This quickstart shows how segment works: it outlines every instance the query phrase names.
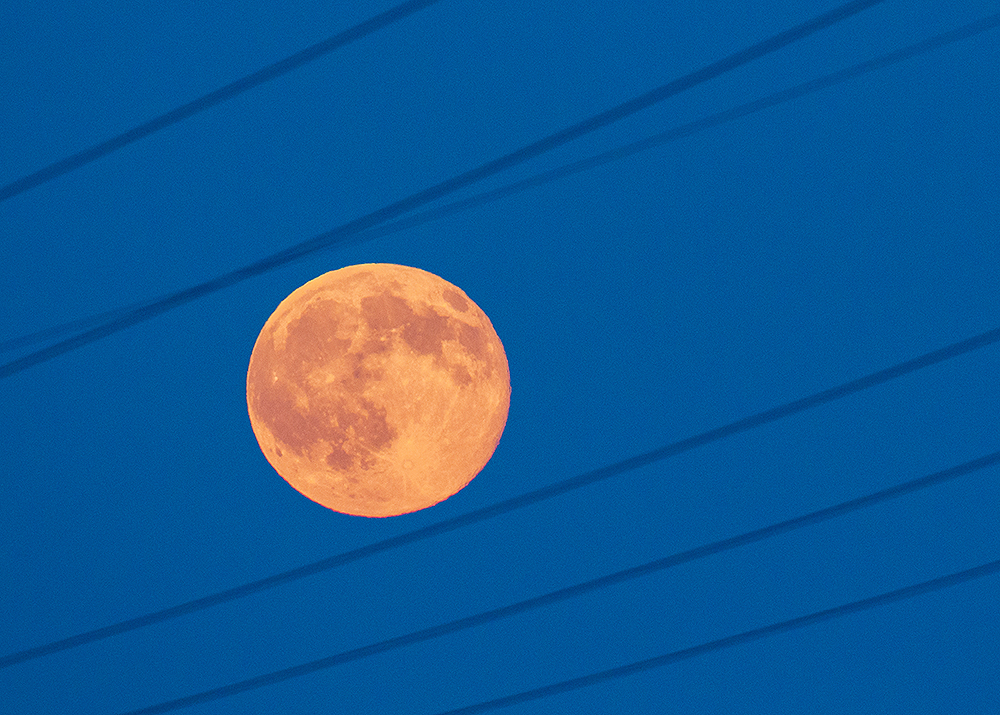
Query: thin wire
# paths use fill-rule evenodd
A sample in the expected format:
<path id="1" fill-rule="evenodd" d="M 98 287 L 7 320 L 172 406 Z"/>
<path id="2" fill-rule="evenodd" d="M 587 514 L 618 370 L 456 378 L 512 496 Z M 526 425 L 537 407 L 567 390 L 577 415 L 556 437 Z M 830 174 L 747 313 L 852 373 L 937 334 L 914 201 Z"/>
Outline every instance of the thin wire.
<path id="1" fill-rule="evenodd" d="M 208 281 L 174 293 L 158 301 L 141 307 L 121 317 L 0 366 L 0 380 L 180 306 L 284 265 L 329 246 L 333 243 L 400 216 L 488 177 L 510 168 L 629 116 L 833 25 L 886 0 L 853 0 L 848 3 L 645 93 L 512 152 L 432 186 L 277 253 Z"/>
<path id="2" fill-rule="evenodd" d="M 971 461 L 861 497 L 732 537 L 708 544 L 516 603 L 344 652 L 227 685 L 129 712 L 123 715 L 147 715 L 169 712 L 250 691 L 339 665 L 503 619 L 690 562 L 829 520 L 879 503 L 934 486 L 1000 463 L 1000 450 Z"/>
<path id="3" fill-rule="evenodd" d="M 84 318 L 71 321 L 0 342 L 0 353 L 13 351 L 24 348 L 30 345 L 46 342 L 67 334 L 88 329 L 106 322 L 112 321 L 123 315 L 138 309 L 152 301 L 141 303 L 136 303 L 126 307 L 107 311 Z"/>
<path id="4" fill-rule="evenodd" d="M 767 637 L 800 629 L 815 624 L 937 591 L 1000 572 L 1000 559 L 982 565 L 867 598 L 748 631 L 622 666 L 468 706 L 443 712 L 437 715 L 470 715 L 487 712 L 563 693 L 675 663 Z"/>
<path id="5" fill-rule="evenodd" d="M 191 613 L 312 575 L 393 548 L 431 537 L 556 495 L 707 443 L 887 381 L 907 373 L 1000 341 L 998 328 L 829 390 L 782 406 L 657 450 L 510 500 L 493 508 L 472 513 L 413 532 L 157 612 L 0 658 L 0 667 L 5 667 Z M 525 180 L 509 186 L 404 219 L 377 231 L 392 231 L 434 219 L 468 205 L 481 203 L 634 153 L 639 150 L 725 122 L 828 86 L 994 27 L 1000 22 L 998 14 L 931 38 L 904 49 L 770 96 L 570 165 Z"/>
<path id="6" fill-rule="evenodd" d="M 408 545 L 510 512 L 694 449 L 722 439 L 890 381 L 899 377 L 1000 341 L 1000 327 L 803 398 L 749 416 L 728 424 L 626 459 L 465 514 L 252 582 L 155 612 L 18 652 L 0 658 L 0 669 L 199 611 L 285 584 L 396 548 Z"/>
<path id="7" fill-rule="evenodd" d="M 192 701 L 176 707 L 153 706 L 133 713 L 163 712 L 252 689 L 248 687 L 202 699 L 203 695 L 216 693 L 263 679 L 270 679 L 252 687 L 258 687 L 333 665 L 495 620 L 670 566 L 758 540 L 805 525 L 833 517 L 832 510 L 851 511 L 862 506 L 930 486 L 931 482 L 918 486 L 913 485 L 932 479 L 935 484 L 944 480 L 941 475 L 950 474 L 950 478 L 997 463 L 1000 453 L 995 454 L 856 500 L 624 571 L 499 609 L 327 658 L 183 699 Z M 995 15 L 889 55 L 795 87 L 771 96 L 597 156 L 574 163 L 502 188 L 416 215 L 370 231 L 382 235 L 427 222 L 472 205 L 480 205 L 588 168 L 600 165 L 662 143 L 775 105 L 985 30 L 997 26 L 1000 15 Z M 946 587 L 996 572 L 999 561 L 920 584 L 805 616 L 618 668 L 452 711 L 447 714 L 488 711 L 566 691 L 651 668 L 839 616 Z M 277 675 L 303 668 L 307 670 L 272 679 Z M 0 668 L 11 664 L 0 658 Z M 59 329 L 54 328 L 34 334 L 40 335 Z M 975 347 L 997 342 L 992 339 Z M 309 666 L 338 659 L 317 667 Z M 985 333 L 972 340 L 989 335 Z"/>
<path id="8" fill-rule="evenodd" d="M 114 137 L 47 166 L 0 188 L 0 203 L 104 157 L 128 145 L 212 107 L 216 106 L 245 92 L 288 73 L 333 51 L 384 28 L 436 3 L 441 0 L 409 0 L 353 27 L 200 97 Z"/>
<path id="9" fill-rule="evenodd" d="M 561 166 L 495 189 L 427 210 L 366 230 L 355 237 L 359 242 L 389 235 L 445 218 L 461 211 L 485 205 L 552 182 L 635 154 L 747 116 L 875 71 L 1000 26 L 1000 12 L 947 32 L 942 33 L 894 52 L 881 56 L 767 96 L 596 155 Z M 58 325 L 0 343 L 1 353 L 95 326 L 155 302 L 162 298 Z M 346 244 L 346 238 L 335 245 Z"/>

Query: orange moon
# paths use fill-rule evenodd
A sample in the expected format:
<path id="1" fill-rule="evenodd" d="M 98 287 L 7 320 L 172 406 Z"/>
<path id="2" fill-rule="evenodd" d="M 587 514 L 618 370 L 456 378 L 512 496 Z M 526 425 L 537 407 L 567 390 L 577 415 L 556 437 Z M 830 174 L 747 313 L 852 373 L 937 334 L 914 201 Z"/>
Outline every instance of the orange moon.
<path id="1" fill-rule="evenodd" d="M 247 403 L 251 425 L 263 453 L 278 474 L 307 498 L 340 513 L 371 517 L 387 517 L 420 510 L 445 500 L 466 486 L 492 457 L 506 423 L 510 399 L 509 369 L 503 346 L 488 317 L 462 290 L 434 274 L 415 268 L 391 264 L 363 264 L 332 271 L 313 279 L 290 294 L 267 320 L 253 348 L 247 375 Z"/>

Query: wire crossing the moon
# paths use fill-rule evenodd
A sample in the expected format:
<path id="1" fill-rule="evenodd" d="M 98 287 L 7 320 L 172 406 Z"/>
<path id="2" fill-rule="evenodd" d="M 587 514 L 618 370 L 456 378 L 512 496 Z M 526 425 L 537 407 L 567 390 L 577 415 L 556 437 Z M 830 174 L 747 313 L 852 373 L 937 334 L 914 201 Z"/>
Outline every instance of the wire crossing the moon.
<path id="1" fill-rule="evenodd" d="M 485 205 L 587 170 L 591 169 L 744 117 L 878 70 L 1000 26 L 1000 12 L 898 50 L 738 106 L 679 126 L 584 159 L 578 160 L 509 184 L 434 208 L 421 211 L 382 225 L 370 228 L 354 237 L 360 242 L 389 235 L 448 217 L 462 211 Z M 168 300 L 169 296 L 83 318 L 0 342 L 0 352 L 5 352 L 102 325 L 111 326 L 128 315 L 141 312 L 161 301 Z M 347 237 L 342 241 L 332 241 L 328 246 L 316 246 L 316 251 L 347 243 Z M 130 324 L 110 330 L 114 333 Z M 0 367 L 0 378 L 3 369 L 8 368 L 11 364 Z"/>
<path id="2" fill-rule="evenodd" d="M 0 659 L 0 669 L 193 613 L 285 584 L 393 549 L 427 539 L 507 513 L 691 450 L 888 382 L 902 376 L 1000 341 L 1000 327 L 984 333 L 842 384 L 650 451 L 469 513 L 297 568 L 159 611 L 8 655 Z"/>
<path id="3" fill-rule="evenodd" d="M 864 496 L 739 535 L 711 543 L 516 603 L 404 635 L 228 685 L 130 712 L 124 715 L 147 715 L 172 711 L 249 691 L 367 657 L 482 625 L 566 600 L 654 573 L 839 517 L 866 507 L 934 486 L 1000 463 L 1000 450 L 971 461 Z"/>
<path id="4" fill-rule="evenodd" d="M 0 203 L 82 167 L 161 130 L 169 127 L 303 66 L 353 42 L 439 2 L 441 0 L 409 0 L 357 25 L 263 68 L 105 141 L 49 165 L 0 188 Z"/>
<path id="5" fill-rule="evenodd" d="M 130 312 L 116 319 L 0 366 L 0 380 L 198 299 L 270 271 L 423 206 L 593 132 L 772 53 L 885 1 L 881 0 L 853 0 L 848 3 L 775 35 L 591 117 L 483 164 L 346 223 L 336 228 L 216 278 L 174 293 Z"/>

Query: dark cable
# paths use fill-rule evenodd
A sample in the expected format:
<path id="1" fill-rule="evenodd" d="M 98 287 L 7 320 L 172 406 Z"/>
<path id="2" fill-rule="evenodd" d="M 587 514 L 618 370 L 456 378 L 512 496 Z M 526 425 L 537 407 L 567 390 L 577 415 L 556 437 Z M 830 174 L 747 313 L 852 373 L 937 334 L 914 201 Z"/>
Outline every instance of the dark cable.
<path id="1" fill-rule="evenodd" d="M 82 331 L 103 323 L 112 321 L 118 317 L 135 310 L 145 303 L 107 311 L 84 318 L 71 321 L 0 342 L 0 353 L 21 349 L 33 344 L 45 342 L 73 332 Z"/>
<path id="2" fill-rule="evenodd" d="M 980 458 L 858 498 L 736 536 L 718 541 L 516 603 L 348 651 L 192 695 L 128 712 L 123 715 L 149 715 L 168 712 L 227 697 L 367 657 L 500 620 L 663 570 L 842 516 L 848 513 L 939 484 L 987 467 L 1000 463 L 1000 451 Z"/>
<path id="3" fill-rule="evenodd" d="M 347 564 L 367 557 L 455 530 L 556 496 L 722 439 L 861 391 L 945 360 L 1000 341 L 1000 327 L 840 385 L 758 413 L 648 452 L 620 461 L 465 514 L 252 582 L 155 612 L 8 655 L 0 659 L 0 669 L 209 608 Z"/>
<path id="4" fill-rule="evenodd" d="M 150 304 L 145 305 L 107 323 L 34 352 L 0 366 L 0 380 L 192 301 L 294 261 L 343 239 L 390 220 L 483 179 L 512 167 L 658 103 L 817 32 L 886 0 L 854 0 L 842 6 L 621 104 L 512 152 L 353 220 L 334 229 L 216 278 L 174 293 Z"/>
<path id="5" fill-rule="evenodd" d="M 627 157 L 637 153 L 749 115 L 874 71 L 997 27 L 1000 23 L 1000 12 L 893 52 L 719 113 L 680 126 L 585 159 L 574 162 L 501 187 L 368 229 L 357 236 L 359 242 L 381 237 L 426 224 L 468 209 L 488 204 L 559 179 Z M 73 321 L 0 343 L 0 352 L 8 351 L 96 325 L 142 307 L 132 306 Z"/>
<path id="6" fill-rule="evenodd" d="M 0 203 L 106 156 L 132 143 L 237 96 L 253 88 L 284 75 L 337 49 L 411 15 L 440 0 L 409 0 L 353 27 L 235 81 L 103 142 L 47 166 L 0 188 Z"/>
<path id="7" fill-rule="evenodd" d="M 491 711 L 570 691 L 675 663 L 709 653 L 798 629 L 811 625 L 933 592 L 1000 572 L 1000 559 L 975 567 L 867 598 L 809 614 L 633 663 L 523 692 L 440 713 L 437 715 L 469 715 Z"/>
<path id="8" fill-rule="evenodd" d="M 367 230 L 357 235 L 358 242 L 388 235 L 429 223 L 468 209 L 482 206 L 565 177 L 621 159 L 643 151 L 743 117 L 829 87 L 986 31 L 1000 25 L 1000 13 L 998 13 L 899 50 L 733 108 L 680 126 L 585 159 L 579 160 L 510 184 L 438 207 L 425 210 Z M 47 328 L 28 335 L 0 342 L 0 353 L 91 327 L 140 308 L 136 305 Z"/>

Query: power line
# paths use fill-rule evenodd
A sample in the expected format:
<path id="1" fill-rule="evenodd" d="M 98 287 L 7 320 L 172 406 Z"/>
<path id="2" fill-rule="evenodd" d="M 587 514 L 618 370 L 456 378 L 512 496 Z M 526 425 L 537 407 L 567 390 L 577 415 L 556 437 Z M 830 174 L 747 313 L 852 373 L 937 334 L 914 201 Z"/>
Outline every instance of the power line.
<path id="1" fill-rule="evenodd" d="M 1000 327 L 828 389 L 743 418 L 736 421 L 661 447 L 462 515 L 277 574 L 165 609 L 8 655 L 0 658 L 0 669 L 199 611 L 285 584 L 387 551 L 459 529 L 554 497 L 752 429 L 887 382 L 902 376 L 1000 341 Z"/>
<path id="2" fill-rule="evenodd" d="M 907 373 L 1000 341 L 1000 329 L 996 329 L 834 388 L 648 453 L 510 500 L 498 505 L 391 539 L 167 609 L 0 658 L 0 668 L 88 643 L 200 610 L 308 576 L 386 550 L 417 541 L 492 517 L 624 472 L 820 404 L 887 381 Z M 646 147 L 745 115 L 871 70 L 996 26 L 1000 20 L 1000 15 L 995 15 L 896 52 L 734 109 L 687 125 L 513 185 L 400 221 L 384 228 L 388 231 L 416 221 L 434 220 L 440 211 L 451 212 L 471 201 L 485 202 L 498 193 L 510 193 L 551 179 L 554 174 L 564 175 L 622 157 Z"/>
<path id="3" fill-rule="evenodd" d="M 932 37 L 899 50 L 772 94 L 767 96 L 596 155 L 549 170 L 510 184 L 438 207 L 425 210 L 367 230 L 357 235 L 357 240 L 368 240 L 392 234 L 450 216 L 461 211 L 481 206 L 632 155 L 637 153 L 764 110 L 863 75 L 1000 26 L 1000 12 Z M 0 352 L 5 352 L 96 326 L 163 299 L 154 299 L 144 303 L 98 314 L 41 330 L 30 334 L 0 342 Z"/>
<path id="4" fill-rule="evenodd" d="M 793 631 L 815 624 L 937 591 L 1000 572 L 1000 559 L 975 567 L 867 598 L 748 631 L 622 666 L 468 706 L 443 712 L 437 715 L 470 715 L 487 712 L 559 694 L 653 669 L 782 633 Z"/>
<path id="5" fill-rule="evenodd" d="M 71 321 L 0 342 L 0 353 L 21 349 L 30 345 L 45 342 L 73 332 L 82 331 L 100 324 L 111 321 L 122 315 L 126 314 L 139 308 L 143 303 L 107 311 L 84 318 Z"/>
<path id="6" fill-rule="evenodd" d="M 679 651 L 652 659 L 610 670 L 575 679 L 570 681 L 566 681 L 535 690 L 483 703 L 452 711 L 452 713 L 464 712 L 482 712 L 507 706 L 520 702 L 531 700 L 566 691 L 575 689 L 606 680 L 655 667 L 658 667 L 673 662 L 723 648 L 727 647 L 784 631 L 799 628 L 809 624 L 857 611 L 869 608 L 896 600 L 899 600 L 942 588 L 986 575 L 989 573 L 994 573 L 998 562 L 994 562 L 980 567 L 956 574 L 920 584 L 896 591 L 860 601 L 819 612 L 773 625 L 763 628 L 750 631 L 706 644 L 692 648 Z M 685 133 L 680 135 L 676 134 L 677 130 L 672 130 L 673 138 L 677 136 L 684 136 L 699 130 L 708 126 L 714 126 L 721 123 L 750 113 L 788 100 L 819 88 L 819 85 L 814 89 L 804 89 L 796 94 L 799 89 L 818 82 L 822 82 L 829 78 L 824 78 L 820 80 L 816 80 L 811 83 L 806 83 L 790 90 L 777 94 L 763 100 L 743 106 L 729 112 L 716 115 L 707 119 L 685 125 L 680 129 L 685 129 Z M 652 146 L 651 141 L 655 139 L 657 144 L 669 139 L 660 139 L 658 138 L 669 133 L 663 133 L 663 135 L 658 135 L 642 142 L 636 142 L 613 152 L 607 152 L 597 157 L 572 164 L 566 167 L 549 172 L 511 186 L 522 187 L 516 189 L 518 192 L 529 185 L 538 185 L 543 182 L 551 181 L 554 178 L 541 178 L 549 175 L 553 175 L 558 172 L 565 172 L 558 175 L 562 176 L 567 175 L 596 165 L 605 163 L 625 155 L 620 153 L 627 150 L 627 153 L 633 153 L 641 150 L 647 146 Z M 593 584 L 599 581 L 607 581 L 601 585 L 608 585 L 613 582 L 607 580 L 618 578 L 622 580 L 625 578 L 634 578 L 641 574 L 637 573 L 629 576 L 622 576 L 623 572 L 609 576 L 603 577 L 594 581 L 576 585 L 553 593 L 542 596 L 527 602 L 523 602 L 489 612 L 489 614 L 482 614 L 458 621 L 453 622 L 444 626 L 439 626 L 434 629 L 426 629 L 429 631 L 444 628 L 463 621 L 470 621 L 473 619 L 484 619 L 485 616 L 494 614 L 498 611 L 508 611 L 504 616 L 520 612 L 543 605 L 541 602 L 537 603 L 533 602 L 543 599 L 553 599 L 546 602 L 553 602 L 571 597 L 567 593 L 571 591 L 575 591 L 574 595 L 591 589 L 601 587 Z M 435 209 L 435 210 L 422 213 L 417 216 L 402 219 L 393 224 L 382 227 L 376 227 L 373 231 L 385 230 L 387 232 L 401 230 L 400 226 L 405 223 L 407 226 L 414 225 L 409 222 L 418 218 L 424 219 L 421 222 L 432 220 L 432 218 L 425 218 L 427 215 L 434 214 L 442 209 Z M 731 542 L 735 540 L 745 539 L 753 534 L 757 534 L 766 530 L 773 530 L 788 524 L 790 522 L 782 522 L 782 524 L 774 525 L 770 526 L 758 531 L 728 540 L 710 545 L 678 555 L 674 557 L 667 557 L 668 559 L 675 558 L 679 558 L 685 555 L 697 551 L 711 548 L 727 542 Z M 984 26 L 976 32 L 982 31 L 991 27 L 995 26 L 1000 15 L 991 17 L 986 19 L 992 22 L 988 26 Z M 988 464 L 992 464 L 996 462 L 997 453 L 974 461 L 991 460 Z M 496 619 L 492 617 L 485 620 L 480 620 L 475 623 L 470 623 L 464 626 L 466 628 Z M 156 709 L 145 709 L 143 710 L 135 711 L 136 713 L 155 712 L 166 712 L 166 710 Z M 447 209 L 460 205 L 464 206 L 470 199 L 443 207 L 443 209 Z M 770 534 L 761 535 L 744 542 L 743 543 L 748 543 L 774 534 Z M 821 85 L 825 87 L 848 78 L 844 77 Z M 814 512 L 813 514 L 790 521 L 796 521 L 813 517 L 821 512 Z M 928 48 L 912 52 L 905 56 L 909 57 L 932 48 Z M 473 197 L 470 201 L 475 201 L 481 197 L 495 194 L 497 192 L 490 192 L 487 194 L 483 194 L 478 197 Z M 900 58 L 882 63 L 880 66 L 884 66 L 905 58 L 900 56 Z M 961 465 L 945 472 L 951 472 L 957 469 L 962 469 L 973 463 L 968 463 L 965 465 Z M 967 469 L 965 473 L 974 469 L 980 469 L 988 465 L 982 463 L 981 465 Z M 415 640 L 410 640 L 405 643 L 401 643 L 392 647 L 401 647 L 409 643 L 418 642 Z M 359 651 L 375 648 L 383 644 L 376 644 L 362 649 L 356 649 Z M 922 481 L 945 473 L 943 472 L 936 475 L 931 475 L 915 481 Z M 870 71 L 875 68 L 874 66 L 870 68 L 850 75 L 855 76 L 864 72 Z M 506 191 L 505 195 L 512 193 L 511 187 L 507 187 L 498 191 Z M 430 637 L 435 637 L 447 632 L 452 632 L 458 628 L 453 628 Z M 415 636 L 418 634 L 411 634 L 408 636 L 402 636 L 401 639 L 407 639 Z M 803 524 L 793 527 L 787 527 L 782 530 L 789 530 L 792 528 L 801 528 Z M 0 658 L 0 668 L 8 665 Z M 636 567 L 636 569 L 648 568 L 652 564 L 647 564 L 641 567 Z M 977 570 L 977 569 L 982 571 L 972 575 L 964 575 Z M 204 702 L 204 700 L 198 700 L 187 704 L 192 706 L 196 702 Z M 723 548 L 734 548 L 742 543 L 725 547 Z M 928 42 L 932 42 L 934 38 L 919 44 L 924 45 Z M 989 343 L 984 343 L 976 347 L 979 347 L 996 341 L 991 340 Z M 829 509 L 837 509 L 846 505 L 840 505 L 837 507 L 832 507 Z M 388 650 L 388 648 L 383 648 L 379 650 L 370 652 L 381 652 L 381 650 Z M 935 45 L 938 46 L 945 44 L 945 40 Z M 772 98 L 783 97 L 785 98 L 770 101 Z M 250 688 L 244 688 L 233 692 L 240 692 Z M 747 109 L 747 108 L 758 104 L 757 108 Z M 333 658 L 346 656 L 348 654 L 341 654 Z M 731 118 L 716 118 L 731 115 Z M 981 24 L 987 20 L 984 20 L 973 24 Z M 645 572 L 647 573 L 658 569 L 654 568 Z M 862 497 L 864 501 L 872 497 Z M 953 34 L 960 31 L 953 31 L 954 32 L 945 34 Z M 913 590 L 925 587 L 924 590 Z M 533 603 L 530 606 L 524 606 L 528 603 Z M 263 677 L 271 677 L 275 674 L 271 674 L 271 676 L 260 676 Z M 851 70 L 846 70 L 842 72 L 851 72 Z M 479 203 L 485 203 L 485 201 L 480 200 Z M 832 518 L 832 516 L 822 517 L 825 518 Z M 355 657 L 364 657 L 362 654 Z M 295 677 L 293 674 L 286 677 Z M 871 62 L 879 62 L 879 60 L 874 60 Z M 920 488 L 925 487 L 913 487 L 913 489 Z M 274 680 L 269 682 L 278 682 L 278 680 Z M 948 43 L 955 40 L 947 40 Z M 244 684 L 251 681 L 243 681 Z M 227 686 L 228 689 L 235 686 Z M 222 694 L 216 697 L 224 697 Z M 451 208 L 452 211 L 459 209 Z M 422 638 L 419 640 L 426 640 L 426 638 Z M 610 156 L 615 153 L 617 156 Z M 710 553 L 717 553 L 716 550 Z M 659 568 L 666 568 L 665 565 Z M 425 633 L 424 630 L 418 633 Z M 907 490 L 912 492 L 912 488 Z M 354 653 L 357 651 L 352 651 L 349 653 Z M 353 657 L 348 659 L 353 661 Z M 312 672 L 310 670 L 302 672 Z M 635 468 L 630 466 L 628 469 Z M 426 5 L 433 3 L 424 3 Z M 833 77 L 836 75 L 832 75 L 828 77 Z M 621 471 L 627 471 L 626 468 Z M 628 571 L 634 571 L 633 568 Z M 928 585 L 937 583 L 937 585 Z M 869 604 L 867 605 L 858 605 L 860 604 Z M 331 667 L 328 665 L 322 667 Z M 281 678 L 279 680 L 283 680 L 286 678 Z M 263 686 L 268 683 L 262 683 Z M 864 65 L 869 63 L 861 63 Z M 883 498 L 891 498 L 887 496 Z M 363 655 L 368 655 L 368 652 Z M 860 65 L 855 67 L 862 67 Z M 823 510 L 824 512 L 830 510 Z M 814 521 L 809 523 L 816 523 Z M 498 618 L 503 616 L 496 616 Z M 394 641 L 400 639 L 393 639 Z M 961 39 L 956 37 L 955 39 Z M 905 50 L 900 52 L 906 52 Z M 0 375 L 1 377 L 6 375 Z M 907 483 L 908 485 L 913 483 Z M 691 558 L 697 558 L 692 556 Z M 347 662 L 342 660 L 341 662 Z"/>
<path id="7" fill-rule="evenodd" d="M 844 5 L 636 97 L 512 152 L 432 186 L 277 253 L 213 279 L 169 295 L 155 302 L 140 307 L 116 319 L 0 366 L 0 380 L 190 302 L 274 269 L 329 246 L 333 243 L 395 218 L 488 177 L 510 168 L 638 112 L 833 25 L 885 0 L 853 0 Z"/>
<path id="8" fill-rule="evenodd" d="M 1000 450 L 971 461 L 858 498 L 729 538 L 721 540 L 516 603 L 344 652 L 192 695 L 127 712 L 123 715 L 147 715 L 169 712 L 242 693 L 367 657 L 500 620 L 650 574 L 845 515 L 851 512 L 939 484 L 987 467 L 1000 463 Z"/>
<path id="9" fill-rule="evenodd" d="M 438 0 L 409 0 L 342 32 L 270 65 L 107 140 L 47 166 L 0 188 L 0 203 L 57 178 L 106 156 L 130 144 L 290 72 L 331 52 L 403 19 L 440 1 Z"/>

